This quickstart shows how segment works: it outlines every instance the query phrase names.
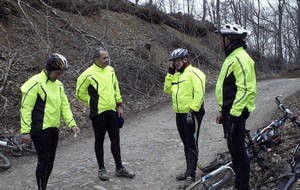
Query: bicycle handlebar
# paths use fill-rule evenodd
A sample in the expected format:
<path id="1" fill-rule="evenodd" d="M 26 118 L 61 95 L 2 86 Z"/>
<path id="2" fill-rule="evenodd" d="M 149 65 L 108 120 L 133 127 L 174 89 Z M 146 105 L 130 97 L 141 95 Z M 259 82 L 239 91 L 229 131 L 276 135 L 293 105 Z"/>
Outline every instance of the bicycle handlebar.
<path id="1" fill-rule="evenodd" d="M 285 109 L 285 108 L 281 102 L 280 103 L 279 97 L 282 98 L 282 95 L 279 95 L 275 97 L 275 102 L 279 108 L 280 110 L 284 111 Z"/>
<path id="2" fill-rule="evenodd" d="M 292 121 L 296 119 L 296 115 L 295 117 L 294 115 L 291 111 L 291 110 L 287 108 L 283 105 L 279 99 L 280 98 L 284 97 L 281 95 L 279 95 L 275 97 L 275 102 L 280 110 L 286 115 L 282 118 L 288 117 L 286 119 L 288 118 L 292 120 Z"/>

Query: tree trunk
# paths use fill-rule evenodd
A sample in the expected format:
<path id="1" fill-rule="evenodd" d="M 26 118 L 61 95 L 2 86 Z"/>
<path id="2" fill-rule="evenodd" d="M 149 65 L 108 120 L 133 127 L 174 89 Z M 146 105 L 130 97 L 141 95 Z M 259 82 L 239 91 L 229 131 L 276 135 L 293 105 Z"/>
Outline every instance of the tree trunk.
<path id="1" fill-rule="evenodd" d="M 207 5 L 206 7 L 207 3 L 207 0 L 203 0 L 203 13 L 202 20 L 203 22 L 206 18 L 207 10 Z"/>
<path id="2" fill-rule="evenodd" d="M 297 13 L 297 19 L 298 23 L 297 34 L 298 32 L 297 38 L 298 42 L 297 47 L 297 56 L 296 54 L 297 58 L 297 64 L 299 64 L 300 66 L 300 0 L 297 0 L 297 4 L 298 8 Z"/>
<path id="3" fill-rule="evenodd" d="M 285 0 L 279 0 L 278 9 L 278 17 L 279 15 L 278 22 L 278 32 L 277 30 L 278 38 L 278 57 L 279 65 L 281 68 L 284 67 L 283 55 L 282 38 L 282 25 L 283 13 L 283 9 L 285 2 Z"/>
<path id="4" fill-rule="evenodd" d="M 216 3 L 216 8 L 217 22 L 217 28 L 220 28 L 221 27 L 220 14 L 220 0 L 217 0 Z"/>

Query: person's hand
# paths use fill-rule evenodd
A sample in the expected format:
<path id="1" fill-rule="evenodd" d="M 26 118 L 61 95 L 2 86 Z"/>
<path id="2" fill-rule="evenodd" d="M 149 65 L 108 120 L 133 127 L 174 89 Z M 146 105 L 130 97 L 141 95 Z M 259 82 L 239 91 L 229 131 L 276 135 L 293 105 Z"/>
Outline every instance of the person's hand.
<path id="1" fill-rule="evenodd" d="M 72 130 L 74 134 L 74 137 L 77 137 L 80 132 L 80 128 L 76 126 L 75 126 L 71 128 L 73 129 Z"/>
<path id="2" fill-rule="evenodd" d="M 168 73 L 174 75 L 175 73 L 175 67 L 173 62 L 169 64 Z"/>
<path id="3" fill-rule="evenodd" d="M 21 137 L 21 141 L 22 143 L 26 143 L 27 144 L 31 142 L 31 138 L 30 134 L 22 134 Z"/>
<path id="4" fill-rule="evenodd" d="M 194 123 L 193 119 L 193 115 L 194 115 L 192 110 L 191 110 L 187 113 L 186 118 L 187 122 L 190 126 L 191 125 Z"/>
<path id="5" fill-rule="evenodd" d="M 121 106 L 117 106 L 117 111 L 118 117 L 123 117 L 124 113 L 123 107 Z"/>
<path id="6" fill-rule="evenodd" d="M 216 120 L 216 124 L 222 124 L 222 115 L 221 112 L 218 116 L 217 114 Z"/>

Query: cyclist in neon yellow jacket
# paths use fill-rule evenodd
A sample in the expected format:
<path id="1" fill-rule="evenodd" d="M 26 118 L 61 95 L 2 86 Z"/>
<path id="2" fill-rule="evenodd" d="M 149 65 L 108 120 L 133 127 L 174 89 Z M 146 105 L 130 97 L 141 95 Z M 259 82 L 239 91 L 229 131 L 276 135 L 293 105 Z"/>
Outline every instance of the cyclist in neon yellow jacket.
<path id="1" fill-rule="evenodd" d="M 76 87 L 76 97 L 86 106 L 90 106 L 90 117 L 93 126 L 95 138 L 95 143 L 94 147 L 99 169 L 98 172 L 98 176 L 100 180 L 107 181 L 109 178 L 104 163 L 104 152 L 103 147 L 106 131 L 108 132 L 111 143 L 111 151 L 113 155 L 116 167 L 115 170 L 115 174 L 120 177 L 134 178 L 135 174 L 129 172 L 123 165 L 121 160 L 119 127 L 122 127 L 123 115 L 123 108 L 122 110 L 123 103 L 117 78 L 113 67 L 109 66 L 109 54 L 104 48 L 96 48 L 93 55 L 93 64 L 88 68 L 78 77 Z"/>
<path id="2" fill-rule="evenodd" d="M 77 125 L 73 117 L 67 97 L 65 93 L 63 84 L 57 80 L 54 82 L 49 81 L 48 77 L 44 70 L 31 78 L 22 85 L 21 90 L 22 94 L 21 117 L 21 134 L 27 134 L 46 129 L 51 127 L 60 128 L 60 119 L 62 115 L 68 127 L 72 128 Z"/>
<path id="3" fill-rule="evenodd" d="M 245 124 L 250 113 L 255 109 L 256 89 L 256 77 L 254 67 L 254 62 L 245 50 L 247 47 L 244 40 L 249 32 L 236 24 L 225 24 L 222 28 L 216 31 L 218 33 L 222 35 L 222 46 L 226 56 L 226 58 L 223 64 L 217 81 L 215 93 L 220 113 L 216 120 L 217 123 L 222 123 L 227 143 L 228 148 L 231 154 L 235 176 L 235 188 L 239 190 L 249 190 L 249 180 L 250 162 L 245 147 Z"/>
<path id="4" fill-rule="evenodd" d="M 167 76 L 165 77 L 164 88 L 165 93 L 172 95 L 172 99 L 173 109 L 176 114 L 176 123 L 179 134 L 184 145 L 184 149 L 186 161 L 186 168 L 184 172 L 175 177 L 178 180 L 185 180 L 184 186 L 186 187 L 195 181 L 195 172 L 198 159 L 198 140 L 201 122 L 205 113 L 204 107 L 205 87 L 206 77 L 202 71 L 190 65 L 188 58 L 188 50 L 180 48 L 173 51 L 169 60 L 172 61 Z"/>
<path id="5" fill-rule="evenodd" d="M 66 68 L 67 70 L 67 60 L 63 55 L 55 53 L 48 57 L 45 70 L 42 71 L 32 77 L 22 85 L 21 89 L 22 95 L 22 99 L 20 112 L 22 141 L 28 142 L 32 139 L 35 146 L 38 158 L 38 162 L 36 170 L 36 177 L 38 189 L 42 190 L 46 189 L 48 180 L 53 168 L 58 140 L 60 123 L 60 118 L 62 116 L 67 125 L 76 135 L 79 134 L 80 130 L 77 126 L 72 114 L 68 100 L 64 90 L 63 84 L 58 80 L 63 73 Z"/>

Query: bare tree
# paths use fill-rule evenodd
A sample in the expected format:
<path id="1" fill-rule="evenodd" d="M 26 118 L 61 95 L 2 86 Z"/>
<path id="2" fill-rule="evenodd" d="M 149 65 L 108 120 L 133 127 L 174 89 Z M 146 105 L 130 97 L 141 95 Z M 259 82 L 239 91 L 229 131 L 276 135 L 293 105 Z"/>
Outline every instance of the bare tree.
<path id="1" fill-rule="evenodd" d="M 297 39 L 298 43 L 297 46 L 298 44 L 297 51 L 297 64 L 299 64 L 300 66 L 300 0 L 297 0 L 297 4 L 298 8 L 297 13 L 297 27 L 298 25 L 297 34 Z"/>
<path id="2" fill-rule="evenodd" d="M 211 21 L 216 25 L 217 25 L 216 16 L 216 9 L 214 0 L 211 0 L 210 5 L 211 6 L 207 7 L 208 13 Z"/>
<path id="3" fill-rule="evenodd" d="M 177 0 L 168 0 L 169 4 L 170 13 L 175 13 L 175 7 L 177 3 Z"/>
<path id="4" fill-rule="evenodd" d="M 279 63 L 277 64 L 282 65 L 283 65 L 284 61 L 283 60 L 283 55 L 282 38 L 282 24 L 283 16 L 283 12 L 285 1 L 286 0 L 278 0 L 278 28 L 277 32 L 278 44 L 278 59 Z"/>
<path id="5" fill-rule="evenodd" d="M 207 10 L 207 0 L 203 0 L 203 13 L 202 20 L 203 22 L 206 18 Z"/>
<path id="6" fill-rule="evenodd" d="M 221 24 L 220 15 L 220 0 L 217 0 L 216 3 L 216 12 L 217 24 L 217 28 L 220 28 Z"/>
<path id="7" fill-rule="evenodd" d="M 195 8 L 195 1 L 193 0 L 184 0 L 183 2 L 183 6 L 185 4 L 184 1 L 186 1 L 187 9 L 187 13 L 188 15 L 192 15 L 196 12 L 194 12 Z"/>

